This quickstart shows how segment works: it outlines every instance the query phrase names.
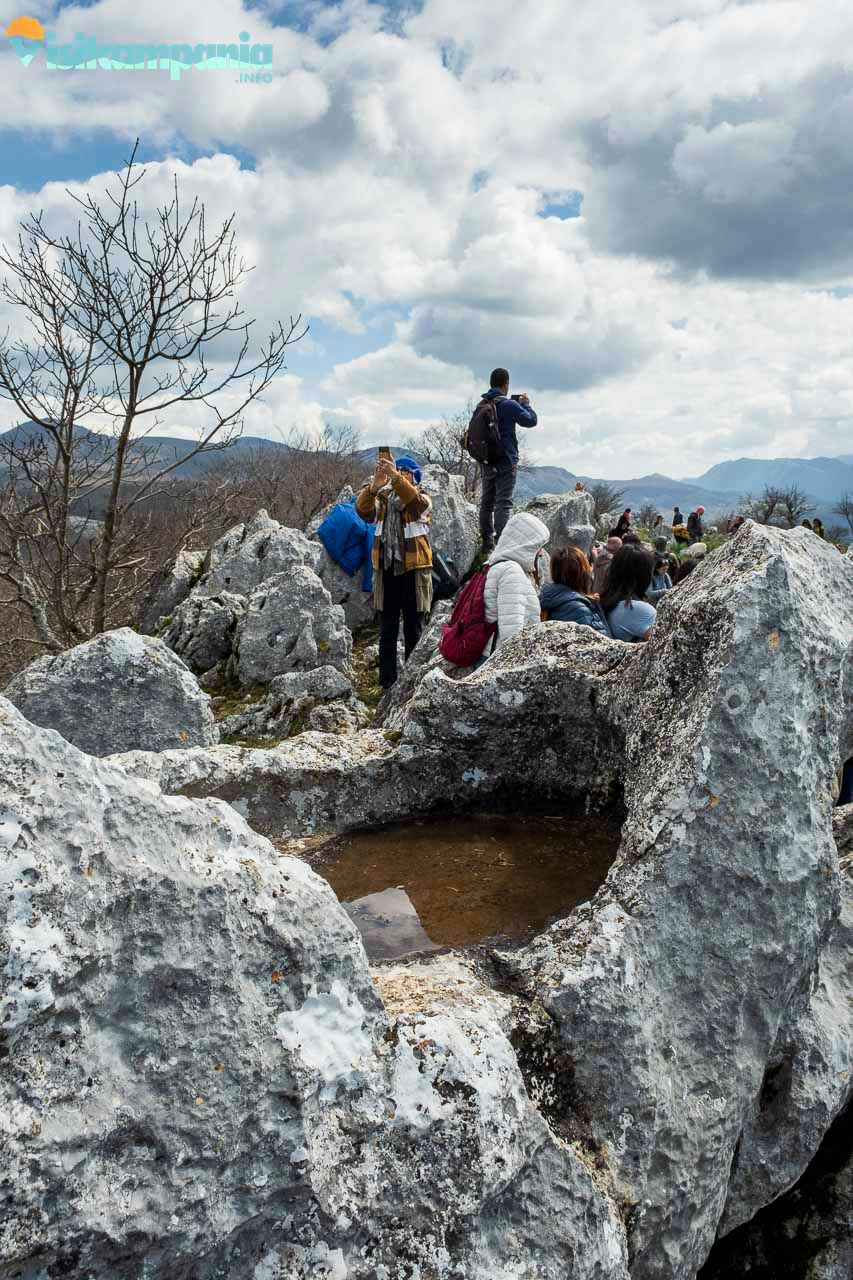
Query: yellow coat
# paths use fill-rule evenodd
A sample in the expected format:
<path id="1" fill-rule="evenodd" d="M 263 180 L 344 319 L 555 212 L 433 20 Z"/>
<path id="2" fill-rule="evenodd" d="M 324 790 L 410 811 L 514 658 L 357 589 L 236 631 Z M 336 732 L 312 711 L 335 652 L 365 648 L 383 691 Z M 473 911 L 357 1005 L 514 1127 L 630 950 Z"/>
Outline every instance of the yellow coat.
<path id="1" fill-rule="evenodd" d="M 431 499 L 403 476 L 398 473 L 389 485 L 385 485 L 376 495 L 371 492 L 369 483 L 362 488 L 356 499 L 356 511 L 368 523 L 376 523 L 376 533 L 373 545 L 373 571 L 378 571 L 380 567 L 380 546 L 388 500 L 392 488 L 403 504 L 403 518 L 405 545 L 405 571 L 432 568 L 432 552 L 430 538 Z"/>

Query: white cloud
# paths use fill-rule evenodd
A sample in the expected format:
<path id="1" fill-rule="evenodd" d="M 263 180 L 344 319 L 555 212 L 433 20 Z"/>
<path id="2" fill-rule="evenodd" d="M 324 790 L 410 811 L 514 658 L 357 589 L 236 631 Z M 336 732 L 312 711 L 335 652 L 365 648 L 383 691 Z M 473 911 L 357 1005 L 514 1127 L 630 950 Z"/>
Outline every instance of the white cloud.
<path id="1" fill-rule="evenodd" d="M 853 35 L 853 12 L 842 6 L 721 0 L 612 0 L 605 25 L 598 3 L 518 5 L 514 0 L 429 0 L 390 31 L 377 4 L 307 5 L 305 32 L 273 26 L 264 6 L 245 11 L 236 0 L 191 0 L 180 7 L 105 0 L 60 12 L 55 25 L 62 36 L 81 30 L 118 38 L 233 39 L 240 29 L 274 44 L 274 84 L 239 86 L 225 73 L 190 74 L 177 84 L 157 73 L 51 73 L 4 58 L 6 116 L 28 128 L 79 131 L 109 124 L 119 135 L 166 148 L 181 139 L 204 148 L 247 147 L 259 160 L 252 172 L 228 155 L 151 165 L 139 196 L 148 209 L 166 198 L 175 171 L 186 194 L 198 194 L 215 220 L 235 210 L 241 251 L 256 267 L 240 296 L 262 332 L 291 312 L 325 322 L 328 366 L 310 381 L 295 347 L 288 376 L 270 388 L 269 405 L 251 410 L 246 430 L 274 435 L 277 423 L 354 422 L 372 439 L 459 409 L 500 362 L 535 396 L 543 423 L 530 440 L 544 460 L 614 476 L 653 470 L 695 474 L 726 454 L 840 452 L 853 412 L 847 372 L 850 301 L 798 284 L 839 285 L 853 278 L 853 228 L 849 216 L 853 82 L 837 61 Z M 71 226 L 64 184 L 47 184 L 34 198 L 0 187 L 0 238 L 8 241 L 29 206 L 43 207 L 49 221 Z M 368 337 L 367 319 L 379 307 L 400 316 L 392 341 L 352 361 L 336 358 L 334 331 Z M 542 218 L 546 193 L 583 191 L 583 218 Z M 98 177 L 76 189 L 99 192 L 105 181 Z"/>

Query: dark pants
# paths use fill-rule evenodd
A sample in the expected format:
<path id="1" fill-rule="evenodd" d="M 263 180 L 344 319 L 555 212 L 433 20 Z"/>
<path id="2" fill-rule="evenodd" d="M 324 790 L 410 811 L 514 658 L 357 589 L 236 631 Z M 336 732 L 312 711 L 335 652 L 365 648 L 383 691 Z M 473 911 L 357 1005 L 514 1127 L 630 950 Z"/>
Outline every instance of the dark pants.
<path id="1" fill-rule="evenodd" d="M 517 464 L 509 460 L 503 460 L 492 466 L 482 464 L 481 472 L 480 532 L 484 543 L 493 543 L 499 538 L 512 513 L 512 500 L 517 474 Z"/>
<path id="2" fill-rule="evenodd" d="M 420 616 L 417 611 L 416 583 L 414 570 L 398 576 L 387 570 L 383 575 L 383 608 L 381 612 L 381 624 L 379 646 L 379 673 L 381 686 L 386 689 L 397 681 L 397 648 L 401 612 L 403 617 L 405 655 L 407 659 L 420 638 L 422 627 Z"/>

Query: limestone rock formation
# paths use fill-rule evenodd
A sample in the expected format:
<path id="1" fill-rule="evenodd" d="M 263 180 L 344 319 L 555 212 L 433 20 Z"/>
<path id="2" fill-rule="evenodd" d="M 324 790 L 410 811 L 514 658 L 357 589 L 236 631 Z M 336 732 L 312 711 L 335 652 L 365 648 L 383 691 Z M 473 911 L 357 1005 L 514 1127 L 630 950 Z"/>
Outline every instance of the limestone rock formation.
<path id="1" fill-rule="evenodd" d="M 832 781 L 841 761 L 853 755 L 853 565 L 803 530 L 783 531 L 747 523 L 662 602 L 649 642 L 629 647 L 568 623 L 522 632 L 468 678 L 453 683 L 438 667 L 423 675 L 395 733 L 366 732 L 337 740 L 309 732 L 275 752 L 243 752 L 225 748 L 122 757 L 125 770 L 159 780 L 165 790 L 234 798 L 259 828 L 293 835 L 389 821 L 441 808 L 456 810 L 503 803 L 615 804 L 622 794 L 626 814 L 619 856 L 598 894 L 525 947 L 496 957 L 524 1009 L 544 1008 L 551 1031 L 538 1090 L 555 1089 L 553 1123 L 582 1124 L 589 1149 L 596 1151 L 628 1220 L 633 1280 L 695 1280 L 720 1230 L 757 1211 L 814 1160 L 822 1135 L 843 1106 L 849 1083 L 849 976 L 843 968 L 848 925 L 831 810 Z M 763 1168 L 781 1153 L 777 1171 Z"/>
<path id="2" fill-rule="evenodd" d="M 507 957 L 507 966 L 553 1016 L 566 1052 L 575 1056 L 573 1085 L 578 1104 L 588 1111 L 594 1139 L 610 1152 L 610 1169 L 620 1193 L 633 1207 L 631 1235 L 634 1280 L 691 1280 L 709 1252 L 726 1204 L 732 1163 L 744 1128 L 759 1108 L 767 1073 L 778 1070 L 779 1032 L 813 980 L 838 907 L 840 883 L 831 819 L 831 781 L 838 762 L 853 744 L 853 597 L 850 571 L 830 548 L 816 547 L 806 531 L 778 532 L 749 523 L 661 604 L 658 622 L 638 661 L 627 665 L 609 713 L 624 731 L 626 819 L 619 859 L 594 901 L 537 939 L 521 957 Z M 799 1125 L 800 1161 L 811 1156 L 808 1126 Z"/>
<path id="3" fill-rule="evenodd" d="M 264 700 L 232 715 L 219 724 L 222 739 L 236 736 L 286 738 L 294 731 L 306 728 L 335 733 L 353 732 L 366 726 L 370 718 L 368 710 L 356 697 L 349 679 L 335 667 L 327 666 L 304 672 L 292 672 L 275 678 L 270 684 Z"/>
<path id="4" fill-rule="evenodd" d="M 849 1104 L 825 1137 L 815 1158 L 796 1185 L 749 1221 L 717 1242 L 701 1275 L 701 1280 L 730 1280 L 734 1277 L 748 1276 L 750 1280 L 849 1280 L 853 1272 L 853 1109 Z"/>
<path id="5" fill-rule="evenodd" d="M 624 761 L 622 731 L 596 709 L 620 678 L 623 665 L 640 660 L 640 647 L 609 640 L 587 628 L 558 623 L 515 635 L 481 668 L 460 680 L 461 671 L 448 675 L 432 662 L 399 717 L 389 704 L 383 731 L 370 730 L 332 742 L 309 731 L 271 751 L 248 751 L 233 747 L 121 757 L 126 768 L 161 785 L 166 792 L 234 798 L 252 826 L 265 833 L 292 836 L 392 822 L 451 806 L 460 810 L 497 806 L 512 809 L 522 795 L 526 804 L 555 803 L 583 807 L 618 803 Z M 536 741 L 536 750 L 520 750 L 520 742 Z M 413 672 L 421 655 L 410 657 Z"/>
<path id="6" fill-rule="evenodd" d="M 235 630 L 231 664 L 240 684 L 269 683 L 276 675 L 295 670 L 307 670 L 327 664 L 348 671 L 352 649 L 352 637 L 346 625 L 342 608 L 332 604 L 330 596 L 313 570 L 302 564 L 268 579 L 249 596 L 246 609 Z"/>
<path id="7" fill-rule="evenodd" d="M 477 507 L 466 498 L 463 477 L 449 472 L 436 465 L 429 465 L 423 468 L 422 489 L 432 499 L 431 526 L 431 539 L 433 548 L 442 552 L 454 562 L 461 577 L 469 571 L 476 557 L 479 546 L 479 524 Z"/>
<path id="8" fill-rule="evenodd" d="M 299 567 L 308 567 L 316 573 L 321 563 L 322 547 L 297 530 L 285 527 L 270 518 L 265 510 L 260 510 L 247 524 L 237 526 L 215 543 L 208 554 L 205 572 L 194 589 L 194 594 L 200 596 L 216 596 L 222 592 L 247 596 L 270 578 Z"/>
<path id="9" fill-rule="evenodd" d="M 834 1122 L 853 1097 L 853 847 L 853 805 L 833 812 L 833 832 L 840 859 L 841 893 L 839 913 L 822 948 L 814 974 L 800 1001 L 793 1000 L 782 1021 L 774 1050 L 766 1066 L 760 1094 L 742 1132 L 730 1180 L 726 1208 L 719 1231 L 725 1235 L 797 1183 Z"/>
<path id="10" fill-rule="evenodd" d="M 549 553 L 565 545 L 573 545 L 589 555 L 595 535 L 594 498 L 584 490 L 560 495 L 540 495 L 531 500 L 524 509 L 540 518 L 548 526 L 551 536 L 547 549 Z"/>
<path id="11" fill-rule="evenodd" d="M 362 570 L 353 576 L 348 575 L 322 548 L 322 556 L 318 572 L 319 577 L 330 598 L 332 603 L 341 607 L 347 627 L 353 632 L 373 621 L 375 614 L 375 609 L 372 592 L 366 592 L 362 589 L 363 575 Z"/>
<path id="12" fill-rule="evenodd" d="M 318 575 L 325 570 L 331 582 L 337 572 L 319 542 L 309 540 L 302 532 L 278 525 L 262 509 L 249 523 L 233 528 L 210 548 L 204 560 L 203 572 L 174 612 L 162 635 L 165 641 L 197 674 L 220 679 L 225 675 L 246 684 L 265 683 L 286 671 L 330 664 L 346 669 L 352 645 L 343 611 L 333 601 Z M 354 585 L 346 578 L 349 590 Z"/>
<path id="13" fill-rule="evenodd" d="M 391 968 L 375 988 L 357 932 L 326 883 L 295 858 L 282 858 L 224 803 L 167 798 L 111 761 L 92 760 L 49 731 L 34 729 L 6 702 L 0 702 L 0 841 L 5 907 L 0 1012 L 4 1052 L 0 1062 L 0 1152 L 5 1190 L 0 1267 L 11 1276 L 63 1275 L 71 1280 L 222 1280 L 373 1280 L 405 1274 L 467 1280 L 523 1275 L 531 1280 L 628 1280 L 625 1229 L 605 1178 L 594 1161 L 556 1134 L 530 1094 L 514 1045 L 515 1002 L 487 989 L 468 965 L 440 956 L 435 966 Z"/>
<path id="14" fill-rule="evenodd" d="M 178 607 L 187 597 L 203 572 L 205 552 L 201 551 L 182 550 L 158 577 L 153 584 L 140 610 L 139 619 L 140 630 L 145 634 L 159 634 L 164 619 L 171 619 Z"/>
<path id="15" fill-rule="evenodd" d="M 134 750 L 151 751 L 209 746 L 219 741 L 208 695 L 201 690 L 185 664 L 161 641 L 124 628 L 102 634 L 61 654 L 40 658 L 14 677 L 3 693 L 30 722 L 57 731 L 68 741 L 91 755 L 101 756 Z"/>
<path id="16" fill-rule="evenodd" d="M 245 612 L 246 602 L 244 597 L 226 592 L 214 596 L 192 595 L 177 607 L 168 625 L 162 633 L 163 642 L 184 661 L 191 670 L 200 675 L 227 661 L 232 651 L 236 629 Z"/>
<path id="17" fill-rule="evenodd" d="M 378 712 L 384 726 L 393 729 L 400 727 L 407 706 L 416 689 L 428 671 L 438 667 L 452 678 L 460 678 L 468 672 L 443 661 L 438 648 L 442 630 L 453 610 L 453 601 L 438 601 L 434 606 L 432 615 L 408 661 L 400 661 L 398 667 L 399 673 L 397 681 L 386 694 L 379 706 Z"/>

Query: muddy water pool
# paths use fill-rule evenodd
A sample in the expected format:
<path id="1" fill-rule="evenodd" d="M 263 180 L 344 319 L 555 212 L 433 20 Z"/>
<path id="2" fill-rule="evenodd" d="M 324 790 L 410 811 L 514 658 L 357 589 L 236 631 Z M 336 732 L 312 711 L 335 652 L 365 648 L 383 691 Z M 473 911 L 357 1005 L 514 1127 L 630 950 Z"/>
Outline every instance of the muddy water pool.
<path id="1" fill-rule="evenodd" d="M 300 854 L 328 881 L 362 933 L 369 957 L 378 960 L 444 947 L 457 947 L 496 938 L 521 939 L 531 937 L 553 919 L 565 916 L 576 905 L 591 898 L 605 878 L 619 847 L 619 824 L 603 817 L 508 817 L 467 815 L 425 820 L 339 836 Z"/>

